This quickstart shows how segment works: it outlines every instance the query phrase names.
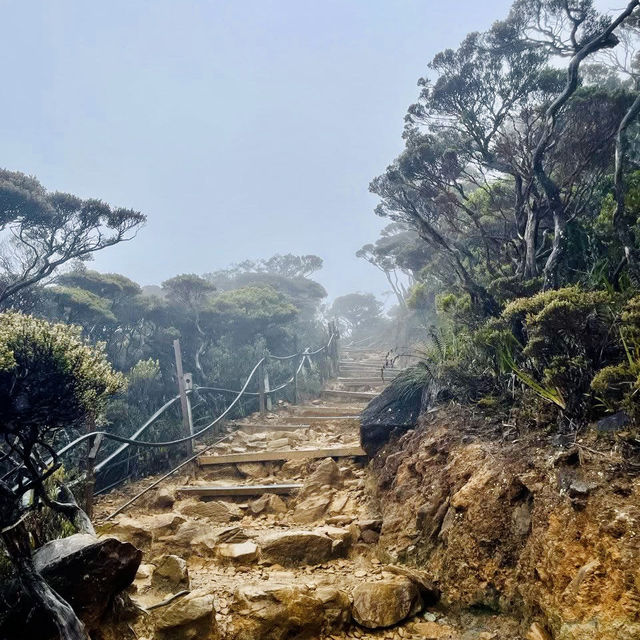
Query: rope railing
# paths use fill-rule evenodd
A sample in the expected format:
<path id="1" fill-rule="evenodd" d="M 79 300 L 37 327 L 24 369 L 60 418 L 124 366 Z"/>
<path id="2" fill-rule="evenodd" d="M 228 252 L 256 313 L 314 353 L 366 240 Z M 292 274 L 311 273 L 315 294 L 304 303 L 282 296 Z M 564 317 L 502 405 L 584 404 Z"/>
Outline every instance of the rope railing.
<path id="1" fill-rule="evenodd" d="M 297 377 L 304 368 L 305 363 L 312 365 L 311 357 L 331 348 L 337 336 L 336 331 L 331 331 L 328 343 L 313 351 L 309 349 L 286 356 L 267 354 L 254 365 L 240 390 L 234 390 L 221 387 L 196 387 L 185 392 L 191 395 L 195 392 L 206 391 L 235 394 L 235 396 L 222 413 L 202 428 L 188 435 L 170 440 L 158 441 L 139 439 L 162 415 L 180 399 L 180 395 L 174 396 L 161 407 L 140 427 L 128 437 L 101 430 L 83 434 L 57 451 L 53 452 L 50 458 L 44 462 L 45 466 L 59 465 L 59 459 L 87 441 L 92 439 L 98 446 L 103 439 L 119 442 L 120 446 L 93 467 L 93 473 L 97 474 L 117 465 L 112 463 L 130 447 L 145 448 L 158 448 L 171 447 L 190 442 L 202 436 L 218 424 L 230 413 L 243 397 L 272 397 L 295 382 L 297 388 Z M 281 361 L 292 360 L 299 357 L 300 361 L 292 376 L 283 383 L 272 389 L 263 389 L 259 392 L 248 391 L 249 385 L 263 365 L 270 359 Z M 11 477 L 21 469 L 21 465 L 18 465 L 6 475 Z M 126 477 L 112 484 L 110 488 L 127 479 Z M 95 447 L 94 457 L 99 447 Z"/>
<path id="2" fill-rule="evenodd" d="M 106 520 L 110 520 L 163 481 L 206 452 L 218 444 L 231 436 L 234 432 L 230 432 L 207 445 L 202 449 L 182 462 L 138 493 L 106 518 Z M 281 390 L 296 380 L 297 376 L 303 369 L 305 361 L 311 362 L 309 356 L 320 352 L 330 347 L 334 339 L 335 334 L 332 334 L 327 344 L 314 352 L 310 352 L 308 348 L 299 354 L 293 354 L 299 356 L 301 360 L 292 377 L 278 387 L 269 391 L 272 393 L 276 391 Z M 247 394 L 246 389 L 250 381 L 268 356 L 266 356 L 257 363 L 247 379 L 243 387 L 232 402 L 223 413 L 219 416 L 210 424 L 192 437 L 195 437 L 212 427 L 223 419 L 241 398 L 243 394 Z M 101 493 L 116 487 L 122 481 L 117 481 L 99 493 Z M 204 387 L 196 387 L 197 391 Z"/>

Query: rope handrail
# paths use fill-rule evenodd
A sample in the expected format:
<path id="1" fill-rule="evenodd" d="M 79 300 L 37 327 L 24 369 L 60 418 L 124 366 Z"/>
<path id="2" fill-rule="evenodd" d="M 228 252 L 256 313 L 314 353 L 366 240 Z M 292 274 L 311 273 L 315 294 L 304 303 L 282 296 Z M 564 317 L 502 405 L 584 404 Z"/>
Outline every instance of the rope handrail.
<path id="1" fill-rule="evenodd" d="M 213 422 L 194 433 L 184 437 L 168 441 L 158 442 L 138 440 L 137 438 L 168 408 L 179 399 L 179 395 L 172 398 L 159 409 L 133 434 L 129 437 L 120 436 L 106 431 L 94 431 L 80 436 L 55 453 L 57 458 L 76 447 L 88 439 L 100 436 L 110 440 L 122 443 L 116 450 L 95 466 L 95 472 L 99 472 L 112 460 L 132 445 L 150 448 L 156 448 L 173 446 L 193 440 L 205 433 L 226 416 L 237 403 L 243 395 L 255 397 L 260 395 L 260 393 L 246 391 L 249 384 L 258 369 L 270 356 L 266 355 L 256 363 L 240 391 L 222 388 L 210 387 L 196 387 L 196 390 L 211 390 L 237 394 L 236 396 L 226 409 Z M 312 352 L 307 348 L 303 352 L 284 357 L 274 357 L 278 359 L 288 359 L 301 355 L 301 362 L 296 371 L 296 375 L 300 372 L 306 359 L 310 361 L 309 356 L 315 355 L 326 349 L 332 344 L 335 334 L 332 333 L 327 344 Z M 275 393 L 283 389 L 294 381 L 295 374 L 284 383 L 275 388 L 264 392 L 266 395 Z M 47 466 L 53 463 L 53 457 L 46 462 Z M 192 393 L 193 389 L 187 392 Z"/>

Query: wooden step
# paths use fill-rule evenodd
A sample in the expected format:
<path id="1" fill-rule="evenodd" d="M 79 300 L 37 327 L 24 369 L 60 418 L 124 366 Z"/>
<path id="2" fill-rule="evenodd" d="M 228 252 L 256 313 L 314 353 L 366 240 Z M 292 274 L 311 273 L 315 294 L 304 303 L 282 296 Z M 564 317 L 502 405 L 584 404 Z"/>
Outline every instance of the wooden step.
<path id="1" fill-rule="evenodd" d="M 234 427 L 238 430 L 249 433 L 273 432 L 288 431 L 294 431 L 297 429 L 309 429 L 312 425 L 308 423 L 302 424 L 268 424 L 234 423 Z"/>
<path id="2" fill-rule="evenodd" d="M 354 415 L 328 416 L 304 416 L 305 423 L 314 424 L 323 423 L 336 420 L 359 420 L 359 413 Z M 287 424 L 295 424 L 300 420 L 299 416 L 291 415 L 293 416 L 279 416 L 280 420 Z"/>
<path id="3" fill-rule="evenodd" d="M 280 495 L 289 494 L 300 489 L 304 485 L 297 483 L 291 483 L 289 484 L 251 485 L 223 485 L 189 486 L 181 487 L 177 489 L 178 493 L 191 496 L 206 497 L 231 496 L 247 496 L 262 495 L 266 493 L 278 494 Z"/>
<path id="4" fill-rule="evenodd" d="M 340 382 L 340 386 L 346 389 L 351 389 L 356 390 L 362 387 L 369 387 L 382 388 L 387 387 L 388 381 L 378 380 L 374 382 L 344 382 L 346 381 Z"/>
<path id="5" fill-rule="evenodd" d="M 330 407 L 316 406 L 294 406 L 289 408 L 294 411 L 294 415 L 304 418 L 311 416 L 342 416 L 349 415 L 358 416 L 360 412 L 356 409 L 350 409 L 345 407 L 335 406 Z"/>
<path id="6" fill-rule="evenodd" d="M 389 380 L 381 377 L 338 377 L 337 380 L 339 382 L 351 383 L 358 384 L 356 383 L 365 384 L 371 384 L 382 383 Z"/>
<path id="7" fill-rule="evenodd" d="M 267 451 L 237 454 L 215 455 L 209 455 L 201 456 L 197 459 L 199 464 L 203 466 L 208 465 L 213 465 L 258 462 L 264 462 L 286 460 L 295 460 L 309 458 L 344 457 L 366 456 L 366 452 L 359 446 L 350 446 L 346 447 L 337 447 L 318 449 L 304 449 L 277 451 Z"/>
<path id="8" fill-rule="evenodd" d="M 321 393 L 326 397 L 335 398 L 341 398 L 370 400 L 374 398 L 380 394 L 369 392 L 350 391 L 334 390 L 325 390 Z"/>

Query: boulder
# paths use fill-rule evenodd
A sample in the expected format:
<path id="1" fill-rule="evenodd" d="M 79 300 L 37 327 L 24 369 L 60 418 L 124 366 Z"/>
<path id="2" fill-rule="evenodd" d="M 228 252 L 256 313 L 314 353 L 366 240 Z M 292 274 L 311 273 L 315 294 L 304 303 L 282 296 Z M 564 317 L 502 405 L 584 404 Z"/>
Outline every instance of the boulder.
<path id="1" fill-rule="evenodd" d="M 422 406 L 422 389 L 418 387 L 409 393 L 395 381 L 387 387 L 375 398 L 370 402 L 361 414 L 360 429 L 360 439 L 363 449 L 371 456 L 375 455 L 388 441 L 393 431 L 401 433 L 414 427 L 421 412 Z"/>
<path id="2" fill-rule="evenodd" d="M 189 589 L 190 583 L 186 560 L 178 556 L 166 554 L 158 557 L 152 561 L 155 566 L 151 579 L 151 586 L 156 589 L 174 593 L 185 589 Z"/>
<path id="3" fill-rule="evenodd" d="M 129 517 L 121 517 L 113 526 L 105 529 L 109 534 L 116 537 L 123 542 L 128 542 L 138 548 L 143 549 L 148 549 L 151 545 L 153 541 L 153 536 L 150 530 L 141 525 L 139 521 Z"/>
<path id="4" fill-rule="evenodd" d="M 432 621 L 426 621 L 424 622 L 417 622 L 412 625 L 411 630 L 415 635 L 417 635 L 424 640 L 456 640 L 461 637 L 454 628 L 448 625 L 439 623 Z M 480 636 L 475 636 L 476 638 L 480 638 Z"/>
<path id="5" fill-rule="evenodd" d="M 249 585 L 238 588 L 234 593 L 233 616 L 230 636 L 235 640 L 284 640 L 290 638 L 316 638 L 329 633 L 338 632 L 348 624 L 350 619 L 350 600 L 348 594 L 343 591 L 330 587 L 324 587 L 312 592 L 307 587 L 273 584 L 262 586 Z"/>
<path id="6" fill-rule="evenodd" d="M 218 501 L 194 501 L 186 503 L 180 507 L 180 512 L 186 516 L 200 518 L 205 518 L 215 522 L 226 523 L 242 518 L 242 514 L 240 510 L 235 504 Z"/>
<path id="7" fill-rule="evenodd" d="M 151 503 L 151 506 L 160 509 L 170 509 L 173 505 L 175 501 L 175 497 L 174 492 L 167 488 L 164 487 L 157 490 L 155 495 Z"/>
<path id="8" fill-rule="evenodd" d="M 288 530 L 267 535 L 261 539 L 260 544 L 263 559 L 285 566 L 293 566 L 305 564 L 322 564 L 333 557 L 334 540 L 321 532 Z"/>
<path id="9" fill-rule="evenodd" d="M 322 518 L 325 514 L 332 500 L 332 495 L 329 490 L 323 494 L 315 495 L 309 497 L 301 501 L 295 508 L 292 517 L 293 521 L 299 524 L 309 524 Z"/>
<path id="10" fill-rule="evenodd" d="M 213 595 L 203 590 L 197 590 L 175 601 L 166 607 L 155 610 L 154 615 L 158 640 L 216 640 L 219 636 L 215 616 L 214 600 Z"/>
<path id="11" fill-rule="evenodd" d="M 223 543 L 218 545 L 216 549 L 217 555 L 222 560 L 240 564 L 245 563 L 250 563 L 258 559 L 259 553 L 259 548 L 255 543 L 248 541 L 247 542 L 231 543 Z"/>
<path id="12" fill-rule="evenodd" d="M 263 513 L 267 514 L 274 513 L 285 513 L 287 510 L 287 506 L 283 499 L 279 496 L 274 494 L 264 494 L 259 498 L 250 502 L 249 505 L 249 510 L 255 515 Z"/>
<path id="13" fill-rule="evenodd" d="M 34 566 L 52 588 L 72 606 L 89 631 L 97 629 L 103 616 L 107 613 L 116 595 L 125 590 L 134 581 L 143 553 L 131 544 L 111 537 L 99 539 L 89 534 L 76 534 L 66 538 L 55 540 L 44 545 L 33 554 Z M 16 580 L 5 585 L 4 591 L 7 602 L 11 602 L 11 610 L 0 629 L 0 637 L 4 640 L 58 637 L 47 613 L 35 607 L 32 601 L 24 592 Z"/>
<path id="14" fill-rule="evenodd" d="M 303 486 L 298 494 L 300 498 L 305 498 L 310 495 L 319 493 L 325 491 L 327 487 L 338 488 L 342 486 L 343 478 L 339 467 L 335 461 L 330 457 L 321 461 L 317 468 L 304 482 Z"/>
<path id="15" fill-rule="evenodd" d="M 356 622 L 362 626 L 372 629 L 389 627 L 418 613 L 423 609 L 424 603 L 418 587 L 415 582 L 408 578 L 401 576 L 374 582 L 366 582 L 358 585 L 353 592 L 353 616 Z"/>
<path id="16" fill-rule="evenodd" d="M 264 463 L 256 462 L 248 462 L 244 463 L 238 463 L 235 465 L 238 472 L 244 477 L 255 479 L 262 479 L 268 477 L 271 470 L 270 466 Z"/>

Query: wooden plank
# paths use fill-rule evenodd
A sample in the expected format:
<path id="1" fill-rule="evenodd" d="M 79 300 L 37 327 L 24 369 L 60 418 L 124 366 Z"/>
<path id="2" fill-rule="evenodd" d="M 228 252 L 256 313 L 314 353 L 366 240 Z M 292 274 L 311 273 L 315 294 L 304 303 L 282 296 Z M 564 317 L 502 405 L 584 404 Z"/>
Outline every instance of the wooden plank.
<path id="1" fill-rule="evenodd" d="M 254 485 L 218 485 L 196 486 L 188 486 L 177 488 L 178 493 L 203 497 L 228 496 L 246 496 L 261 495 L 267 493 L 271 493 L 280 495 L 289 494 L 300 489 L 303 485 L 299 483 L 292 483 L 288 484 Z"/>
<path id="2" fill-rule="evenodd" d="M 286 460 L 295 460 L 309 458 L 344 457 L 361 456 L 367 455 L 360 446 L 351 446 L 349 447 L 338 447 L 319 449 L 308 449 L 254 452 L 250 453 L 200 456 L 197 461 L 201 465 L 210 465 L 229 464 L 251 462 L 264 462 Z"/>
<path id="3" fill-rule="evenodd" d="M 354 415 L 328 416 L 304 416 L 304 421 L 312 425 L 319 423 L 323 423 L 328 421 L 337 420 L 359 420 L 359 413 Z M 284 423 L 288 424 L 295 423 L 297 416 L 281 416 L 280 418 Z"/>
<path id="4" fill-rule="evenodd" d="M 351 410 L 347 407 L 343 406 L 333 406 L 329 407 L 323 406 L 306 406 L 304 407 L 298 407 L 294 408 L 295 415 L 304 419 L 308 416 L 343 416 L 348 415 L 359 416 L 360 412 L 356 409 Z"/>
<path id="5" fill-rule="evenodd" d="M 358 399 L 364 399 L 362 400 L 371 399 L 377 397 L 378 393 L 364 392 L 358 392 L 335 390 L 324 390 L 322 394 L 329 397 L 339 398 Z"/>
<path id="6" fill-rule="evenodd" d="M 234 427 L 245 432 L 254 433 L 287 431 L 291 432 L 297 429 L 306 429 L 311 427 L 310 423 L 302 424 L 261 424 L 239 423 L 235 423 Z"/>

